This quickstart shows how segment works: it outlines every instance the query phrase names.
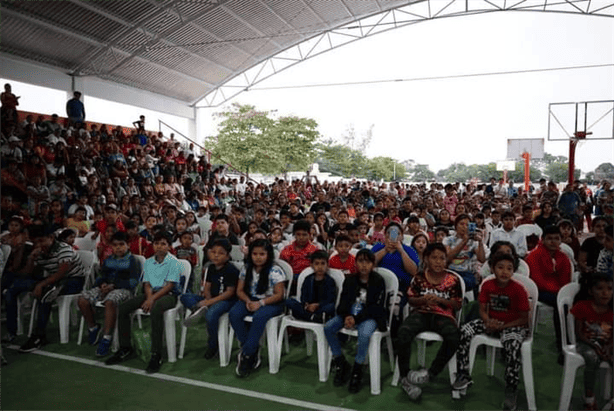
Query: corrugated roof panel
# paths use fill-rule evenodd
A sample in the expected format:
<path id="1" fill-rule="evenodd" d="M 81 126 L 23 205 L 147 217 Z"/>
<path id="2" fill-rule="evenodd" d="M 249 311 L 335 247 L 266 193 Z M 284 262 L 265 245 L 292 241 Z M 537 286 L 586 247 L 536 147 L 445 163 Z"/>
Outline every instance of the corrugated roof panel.
<path id="1" fill-rule="evenodd" d="M 143 25 L 147 29 L 155 33 L 160 33 L 172 27 L 175 27 L 181 24 L 181 21 L 177 15 L 173 13 L 169 10 L 167 10 L 147 20 Z"/>
<path id="2" fill-rule="evenodd" d="M 133 22 L 137 23 L 158 10 L 156 6 L 145 0 L 131 0 L 127 1 L 123 0 L 84 0 L 91 2 L 97 6 L 127 21 Z"/>
<path id="3" fill-rule="evenodd" d="M 288 25 L 273 13 L 260 2 L 249 0 L 237 0 L 224 5 L 249 24 L 259 29 L 259 31 L 265 34 L 275 34 L 295 31 L 292 27 L 288 27 Z"/>
<path id="4" fill-rule="evenodd" d="M 377 3 L 373 2 L 365 1 L 345 1 L 344 5 L 345 4 L 351 11 L 356 17 L 365 16 L 374 13 L 380 10 Z"/>
<path id="5" fill-rule="evenodd" d="M 324 27 L 324 23 L 320 19 L 311 9 L 310 2 L 299 2 L 279 0 L 275 0 L 268 3 L 271 8 L 284 17 L 284 19 L 297 28 L 301 32 L 312 30 L 319 28 Z M 338 0 L 330 0 L 330 2 L 335 2 Z"/>
<path id="6" fill-rule="evenodd" d="M 45 62 L 66 69 L 72 69 L 75 65 L 76 61 L 89 53 L 92 53 L 95 49 L 90 43 L 49 30 L 39 26 L 33 25 L 26 21 L 17 19 L 3 19 L 1 28 L 2 44 L 2 49 L 12 49 L 13 53 L 26 58 Z"/>

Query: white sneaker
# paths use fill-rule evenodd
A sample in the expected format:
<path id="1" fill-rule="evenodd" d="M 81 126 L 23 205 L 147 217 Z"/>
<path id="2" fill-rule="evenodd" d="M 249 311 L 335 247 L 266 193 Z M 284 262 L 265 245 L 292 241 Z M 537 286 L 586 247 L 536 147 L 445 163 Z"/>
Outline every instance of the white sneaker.
<path id="1" fill-rule="evenodd" d="M 427 369 L 420 369 L 422 370 L 415 371 L 413 370 L 409 372 L 407 377 L 410 383 L 415 384 L 422 385 L 428 383 L 430 379 L 430 377 Z"/>
<path id="2" fill-rule="evenodd" d="M 407 377 L 403 377 L 400 382 L 402 388 L 411 400 L 415 401 L 420 398 L 422 392 L 421 388 L 411 383 L 410 382 Z"/>
<path id="3" fill-rule="evenodd" d="M 195 311 L 188 317 L 184 319 L 183 324 L 186 327 L 190 327 L 196 325 L 199 321 L 200 318 L 205 315 L 208 309 L 207 305 L 203 307 L 201 307 Z"/>

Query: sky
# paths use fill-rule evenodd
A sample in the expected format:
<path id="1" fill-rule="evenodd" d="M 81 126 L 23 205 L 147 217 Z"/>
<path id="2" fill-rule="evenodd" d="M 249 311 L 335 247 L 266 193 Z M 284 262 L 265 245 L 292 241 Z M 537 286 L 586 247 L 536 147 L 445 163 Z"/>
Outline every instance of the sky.
<path id="1" fill-rule="evenodd" d="M 614 25 L 611 18 L 604 18 L 543 13 L 505 12 L 434 20 L 379 34 L 333 50 L 294 66 L 257 85 L 227 103 L 253 104 L 259 109 L 277 110 L 278 115 L 296 115 L 316 119 L 323 137 L 339 139 L 351 124 L 360 136 L 373 125 L 373 138 L 366 154 L 370 156 L 389 156 L 400 161 L 411 159 L 420 164 L 426 164 L 435 172 L 454 162 L 479 164 L 507 159 L 507 139 L 544 138 L 547 153 L 568 156 L 569 145 L 566 141 L 548 142 L 548 107 L 549 103 L 603 100 L 614 100 L 614 67 L 465 78 L 343 86 L 275 89 L 279 87 L 395 79 L 405 79 L 506 71 L 606 64 L 614 64 Z M 576 153 L 577 167 L 589 172 L 603 162 L 614 162 L 614 143 L 610 141 L 581 142 Z M 574 112 L 564 108 L 556 116 L 573 132 Z M 609 125 L 599 130 L 612 136 L 610 114 Z M 206 134 L 215 135 L 215 124 L 212 120 Z M 602 109 L 589 107 L 589 118 Z"/>
<path id="2" fill-rule="evenodd" d="M 453 163 L 480 164 L 506 159 L 507 139 L 544 138 L 546 153 L 568 156 L 567 141 L 548 142 L 548 107 L 549 103 L 603 100 L 614 100 L 614 67 L 551 71 L 545 72 L 324 87 L 295 87 L 310 85 L 397 79 L 405 79 L 593 65 L 614 64 L 614 23 L 612 18 L 532 12 L 503 12 L 432 20 L 375 35 L 338 48 L 294 66 L 264 81 L 217 108 L 203 109 L 205 121 L 199 123 L 198 142 L 216 134 L 216 122 L 212 115 L 235 103 L 252 104 L 260 110 L 275 110 L 276 115 L 294 115 L 316 119 L 322 137 L 340 140 L 350 125 L 361 136 L 373 125 L 373 137 L 366 156 L 386 156 L 402 161 L 410 159 L 419 164 L 426 164 L 435 172 Z M 187 121 L 172 116 L 102 101 L 84 95 L 89 120 L 129 125 L 142 113 L 147 115 L 149 128 L 158 129 L 158 117 L 180 130 L 187 130 Z M 576 153 L 576 165 L 585 172 L 591 171 L 603 162 L 614 162 L 614 140 L 581 142 Z M 22 95 L 21 108 L 28 111 L 62 112 L 66 99 L 66 92 L 49 91 L 47 97 L 29 98 L 31 85 L 13 85 L 14 93 Z M 573 131 L 573 110 L 559 108 L 556 115 L 569 131 Z M 594 130 L 612 137 L 614 113 L 610 113 Z M 589 108 L 590 124 L 604 113 L 604 105 Z"/>

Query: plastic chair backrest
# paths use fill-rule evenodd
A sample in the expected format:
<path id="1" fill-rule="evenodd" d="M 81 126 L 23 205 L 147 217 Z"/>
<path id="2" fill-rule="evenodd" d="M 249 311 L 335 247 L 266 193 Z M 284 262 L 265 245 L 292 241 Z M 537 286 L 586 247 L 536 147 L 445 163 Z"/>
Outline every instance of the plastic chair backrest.
<path id="1" fill-rule="evenodd" d="M 338 306 L 341 294 L 343 283 L 345 279 L 345 276 L 341 270 L 333 269 L 328 269 L 328 273 L 335 282 L 337 289 L 337 296 L 335 306 Z M 307 276 L 313 273 L 313 269 L 311 267 L 307 267 L 299 276 L 297 282 L 297 292 L 296 299 L 301 302 L 301 292 L 302 286 L 304 281 Z"/>
<path id="2" fill-rule="evenodd" d="M 452 270 L 446 270 L 447 272 L 456 276 L 459 281 L 461 288 L 461 307 L 460 309 L 456 311 L 457 324 L 459 324 L 460 326 L 462 313 L 464 303 L 465 287 L 465 283 L 463 279 L 459 274 Z"/>
<path id="3" fill-rule="evenodd" d="M 561 334 L 565 339 L 563 343 L 564 346 L 569 345 L 575 345 L 576 342 L 574 316 L 569 314 L 569 309 L 572 307 L 574 298 L 580 290 L 580 284 L 573 282 L 567 284 L 560 289 L 557 295 L 557 307 L 559 314 L 559 319 L 561 327 Z M 565 310 L 566 306 L 568 310 Z"/>
<path id="4" fill-rule="evenodd" d="M 245 256 L 242 251 L 240 245 L 232 245 L 231 256 L 231 261 L 243 261 L 245 257 Z"/>
<path id="5" fill-rule="evenodd" d="M 94 258 L 95 256 L 93 251 L 87 250 L 77 250 L 78 255 L 84 268 L 85 274 L 85 279 L 84 288 L 88 288 L 93 283 L 94 277 L 94 272 L 93 268 L 94 264 Z"/>
<path id="6" fill-rule="evenodd" d="M 519 258 L 519 265 L 518 270 L 516 270 L 514 274 L 520 276 L 525 276 L 530 277 L 530 268 L 524 260 Z M 480 269 L 480 274 L 483 279 L 493 274 L 490 269 L 488 262 L 485 262 Z"/>
<path id="7" fill-rule="evenodd" d="M 2 244 L 0 247 L 2 251 L 2 256 L 3 258 L 1 262 L 0 260 L 0 276 L 3 272 L 11 252 L 11 246 L 8 244 Z"/>
<path id="8" fill-rule="evenodd" d="M 393 307 L 398 291 L 398 279 L 395 274 L 391 271 L 385 268 L 381 267 L 375 267 L 374 269 L 377 273 L 381 275 L 385 282 L 386 288 L 386 297 L 388 301 L 388 306 L 386 307 L 389 311 L 388 328 L 390 328 L 394 312 Z"/>
<path id="9" fill-rule="evenodd" d="M 182 265 L 181 270 L 181 277 L 184 277 L 184 280 L 181 292 L 184 293 L 186 292 L 188 285 L 192 269 L 190 262 L 186 260 L 180 259 L 179 258 L 178 262 Z"/>
<path id="10" fill-rule="evenodd" d="M 288 283 L 286 287 L 284 298 L 287 298 L 289 294 L 292 284 L 294 276 L 293 271 L 291 267 L 286 261 L 279 259 L 275 259 L 274 264 L 275 265 L 279 266 L 286 275 L 286 279 Z"/>
<path id="11" fill-rule="evenodd" d="M 523 224 L 515 228 L 518 230 L 522 233 L 527 237 L 531 235 L 535 235 L 540 238 L 541 238 L 543 231 L 539 225 L 535 224 Z"/>
<path id="12" fill-rule="evenodd" d="M 529 330 L 531 337 L 535 326 L 536 318 L 536 312 L 539 292 L 537 286 L 531 278 L 524 276 L 513 276 L 512 280 L 523 285 L 528 294 L 530 307 L 529 316 Z M 480 291 L 482 285 L 488 280 L 495 278 L 494 274 L 483 280 L 480 286 Z"/>

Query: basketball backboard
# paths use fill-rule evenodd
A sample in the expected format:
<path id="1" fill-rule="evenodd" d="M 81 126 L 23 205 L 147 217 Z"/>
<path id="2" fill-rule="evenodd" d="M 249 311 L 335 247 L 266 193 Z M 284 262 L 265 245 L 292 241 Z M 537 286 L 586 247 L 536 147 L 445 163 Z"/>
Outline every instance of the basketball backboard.
<path id="1" fill-rule="evenodd" d="M 513 160 L 517 160 L 522 157 L 522 154 L 526 152 L 530 154 L 531 158 L 540 159 L 544 157 L 544 138 L 540 139 L 508 139 L 507 143 L 507 159 Z"/>
<path id="2" fill-rule="evenodd" d="M 553 103 L 549 104 L 548 133 L 548 141 L 568 141 L 576 136 L 579 131 L 580 139 L 593 140 L 605 140 L 614 139 L 614 100 L 599 101 L 573 102 Z"/>

